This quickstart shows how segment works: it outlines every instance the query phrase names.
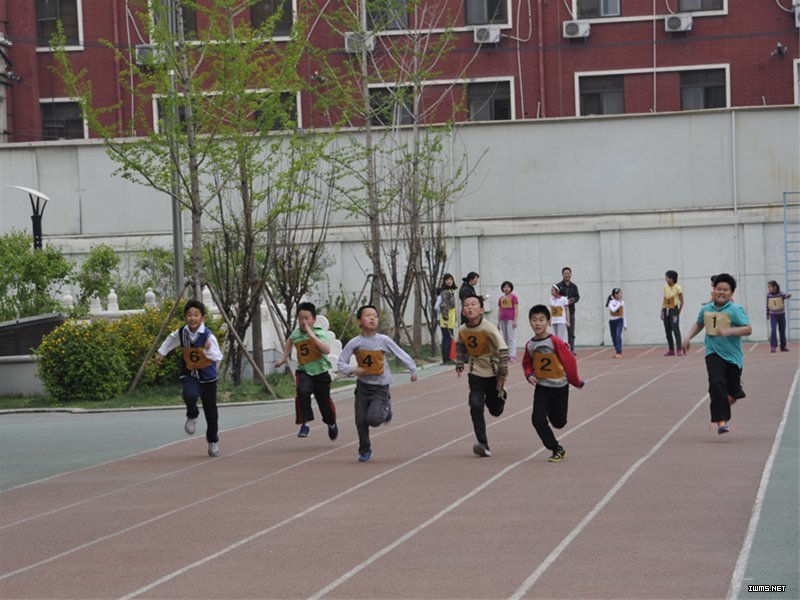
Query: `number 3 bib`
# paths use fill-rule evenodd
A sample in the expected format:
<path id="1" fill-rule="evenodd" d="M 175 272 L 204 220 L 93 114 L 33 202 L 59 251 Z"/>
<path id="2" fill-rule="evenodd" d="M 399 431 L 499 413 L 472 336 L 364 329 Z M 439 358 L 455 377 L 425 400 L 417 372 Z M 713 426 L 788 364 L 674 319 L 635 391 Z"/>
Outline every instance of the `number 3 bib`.
<path id="1" fill-rule="evenodd" d="M 491 351 L 488 334 L 482 331 L 460 331 L 459 336 L 463 344 L 466 346 L 468 354 L 472 356 L 479 356 L 489 354 Z"/>

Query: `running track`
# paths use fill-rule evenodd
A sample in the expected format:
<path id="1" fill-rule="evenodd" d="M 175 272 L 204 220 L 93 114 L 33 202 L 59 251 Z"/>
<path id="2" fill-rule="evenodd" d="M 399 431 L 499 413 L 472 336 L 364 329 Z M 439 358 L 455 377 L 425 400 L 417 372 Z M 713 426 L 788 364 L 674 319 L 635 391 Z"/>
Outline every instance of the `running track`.
<path id="1" fill-rule="evenodd" d="M 628 348 L 624 360 L 611 360 L 609 348 L 579 349 L 579 368 L 587 387 L 571 391 L 569 422 L 559 436 L 569 455 L 563 464 L 551 464 L 530 423 L 531 387 L 523 381 L 520 365 L 512 366 L 506 411 L 498 420 L 487 416 L 493 458 L 472 456 L 473 437 L 466 401 L 467 379 L 437 368 L 413 385 L 405 373 L 395 374 L 393 423 L 372 431 L 374 460 L 358 464 L 350 391 L 336 395 L 341 435 L 332 443 L 317 420 L 308 439 L 297 439 L 292 416 L 270 417 L 221 433 L 221 457 L 207 458 L 204 437 L 181 438 L 182 419 L 175 410 L 160 415 L 174 424 L 176 442 L 117 459 L 32 482 L 0 492 L 0 598 L 800 598 L 797 570 L 797 352 L 770 354 L 764 344 L 746 345 L 744 386 L 749 396 L 734 407 L 733 433 L 720 437 L 709 430 L 703 346 L 695 344 L 689 357 L 664 358 L 661 348 Z M 783 563 L 765 580 L 751 568 L 771 552 Z M 758 542 L 765 524 L 777 519 L 780 548 Z M 786 592 L 776 595 L 747 593 L 747 583 L 787 585 Z M 770 501 L 775 466 L 787 467 L 789 483 Z M 125 427 L 125 414 L 108 414 L 108 427 L 95 435 L 109 437 Z"/>

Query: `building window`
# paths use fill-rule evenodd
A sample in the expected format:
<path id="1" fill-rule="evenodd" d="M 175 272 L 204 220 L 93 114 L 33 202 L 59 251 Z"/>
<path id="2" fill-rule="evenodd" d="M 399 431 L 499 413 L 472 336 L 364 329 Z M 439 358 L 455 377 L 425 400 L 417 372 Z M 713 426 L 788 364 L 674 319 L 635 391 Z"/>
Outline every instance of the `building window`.
<path id="1" fill-rule="evenodd" d="M 681 97 L 681 110 L 694 110 L 727 107 L 726 97 L 725 74 L 724 69 L 712 69 L 710 70 L 698 70 L 688 71 L 680 73 Z"/>
<path id="2" fill-rule="evenodd" d="M 404 30 L 408 29 L 409 24 L 407 0 L 380 0 L 368 5 L 368 25 L 369 29 L 375 31 Z"/>
<path id="3" fill-rule="evenodd" d="M 298 121 L 298 111 L 296 95 L 290 92 L 283 92 L 276 96 L 261 94 L 257 96 L 263 99 L 261 102 L 262 106 L 277 101 L 280 105 L 277 107 L 268 106 L 268 108 L 256 107 L 253 114 L 255 130 L 264 131 L 284 130 L 289 128 Z"/>
<path id="4" fill-rule="evenodd" d="M 495 23 L 504 24 L 508 22 L 507 9 L 507 0 L 465 0 L 465 9 L 466 25 L 472 25 L 493 24 Z"/>
<path id="5" fill-rule="evenodd" d="M 211 129 L 221 130 L 226 127 L 232 129 L 242 128 L 246 131 L 271 131 L 287 129 L 297 123 L 298 111 L 296 95 L 290 92 L 283 92 L 279 94 L 273 94 L 258 92 L 248 92 L 237 108 L 228 104 L 220 94 L 209 94 L 197 99 L 193 112 L 196 133 L 204 133 Z M 166 120 L 169 114 L 168 102 L 159 98 L 156 102 L 156 131 L 168 132 Z M 182 96 L 175 99 L 178 125 L 181 131 L 186 132 L 186 105 Z M 232 120 L 230 115 L 242 115 L 239 122 Z"/>
<path id="6" fill-rule="evenodd" d="M 599 115 L 624 114 L 624 78 L 621 74 L 612 76 L 597 76 L 581 77 L 579 81 L 580 97 L 580 116 Z"/>
<path id="7" fill-rule="evenodd" d="M 293 15 L 292 0 L 259 0 L 249 8 L 252 28 L 261 28 L 270 18 L 275 18 L 273 34 L 285 36 L 291 32 L 293 21 Z"/>
<path id="8" fill-rule="evenodd" d="M 578 0 L 577 5 L 577 18 L 581 19 L 620 16 L 621 12 L 620 7 L 621 0 Z"/>
<path id="9" fill-rule="evenodd" d="M 678 5 L 678 12 L 710 11 L 718 10 L 722 10 L 724 0 L 679 0 Z"/>
<path id="10" fill-rule="evenodd" d="M 184 39 L 193 40 L 197 39 L 197 18 L 196 9 L 185 6 L 181 6 L 184 35 Z M 157 26 L 168 12 L 172 5 L 171 0 L 150 0 L 154 24 Z"/>
<path id="11" fill-rule="evenodd" d="M 510 83 L 506 81 L 475 83 L 467 85 L 469 116 L 470 121 L 511 120 L 511 104 Z"/>
<path id="12" fill-rule="evenodd" d="M 57 33 L 57 23 L 61 21 L 66 39 L 66 45 L 73 46 L 80 44 L 79 13 L 78 0 L 36 0 L 37 34 L 37 47 L 49 47 L 52 36 Z"/>
<path id="13" fill-rule="evenodd" d="M 410 98 L 406 97 L 405 88 L 374 88 L 369 91 L 371 112 L 370 117 L 371 124 L 375 126 L 386 126 L 409 125 L 414 123 L 414 115 L 410 105 Z"/>
<path id="14" fill-rule="evenodd" d="M 85 137 L 83 116 L 79 104 L 75 102 L 44 102 L 40 104 L 41 109 L 43 130 L 43 140 L 47 141 L 67 139 L 81 139 Z"/>

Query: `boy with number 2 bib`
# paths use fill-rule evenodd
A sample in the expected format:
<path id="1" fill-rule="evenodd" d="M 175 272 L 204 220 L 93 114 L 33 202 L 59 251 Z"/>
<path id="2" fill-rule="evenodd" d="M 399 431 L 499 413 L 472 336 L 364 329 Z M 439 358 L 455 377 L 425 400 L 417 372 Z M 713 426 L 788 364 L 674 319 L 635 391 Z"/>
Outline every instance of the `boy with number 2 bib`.
<path id="1" fill-rule="evenodd" d="M 209 456 L 215 457 L 219 455 L 218 422 L 218 413 L 216 396 L 217 386 L 217 366 L 223 357 L 217 339 L 204 325 L 205 307 L 199 300 L 189 300 L 184 307 L 184 317 L 186 324 L 169 335 L 158 350 L 154 360 L 160 365 L 168 353 L 180 346 L 183 350 L 183 357 L 180 375 L 183 390 L 182 395 L 187 408 L 187 418 L 184 428 L 188 435 L 194 435 L 199 412 L 197 405 L 198 397 L 201 401 L 207 426 L 206 436 Z"/>
<path id="2" fill-rule="evenodd" d="M 362 333 L 348 342 L 343 349 L 337 363 L 338 371 L 345 375 L 353 375 L 357 377 L 355 396 L 355 421 L 359 439 L 359 462 L 366 462 L 373 458 L 369 433 L 369 426 L 377 427 L 392 420 L 392 414 L 389 388 L 392 382 L 391 372 L 384 353 L 389 352 L 405 364 L 411 373 L 411 382 L 417 381 L 416 365 L 411 357 L 404 351 L 388 336 L 378 333 L 379 315 L 376 307 L 368 304 L 359 308 L 356 315 Z M 357 367 L 350 367 L 350 358 L 355 354 L 357 362 Z"/>

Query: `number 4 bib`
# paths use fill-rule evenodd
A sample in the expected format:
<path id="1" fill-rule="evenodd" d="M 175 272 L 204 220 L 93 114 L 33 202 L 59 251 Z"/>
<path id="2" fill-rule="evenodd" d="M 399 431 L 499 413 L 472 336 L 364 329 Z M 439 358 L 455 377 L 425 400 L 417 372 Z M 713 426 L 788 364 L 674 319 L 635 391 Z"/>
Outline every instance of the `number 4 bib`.
<path id="1" fill-rule="evenodd" d="M 384 353 L 380 350 L 366 350 L 356 349 L 355 354 L 358 366 L 365 370 L 364 375 L 381 375 L 384 371 Z"/>

